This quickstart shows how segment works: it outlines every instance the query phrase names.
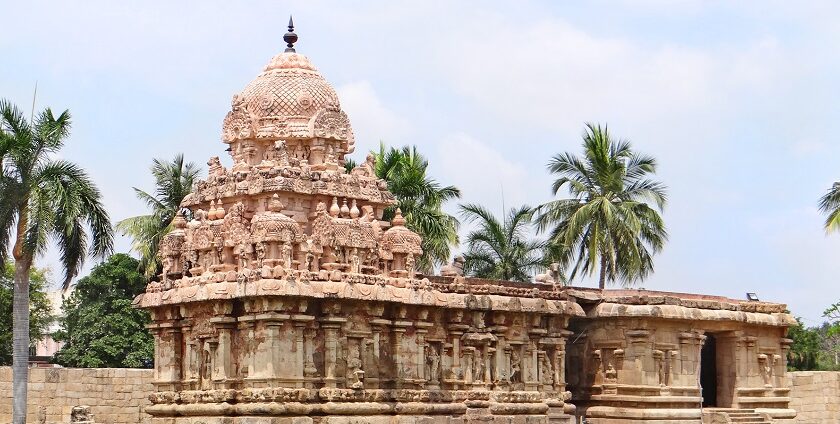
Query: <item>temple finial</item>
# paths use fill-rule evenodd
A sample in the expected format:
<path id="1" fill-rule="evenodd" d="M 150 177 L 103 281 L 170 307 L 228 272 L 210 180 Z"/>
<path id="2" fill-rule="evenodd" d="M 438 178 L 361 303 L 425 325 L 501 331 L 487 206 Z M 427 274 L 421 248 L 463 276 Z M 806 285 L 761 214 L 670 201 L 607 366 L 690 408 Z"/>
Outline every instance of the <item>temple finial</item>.
<path id="1" fill-rule="evenodd" d="M 291 14 L 288 25 L 288 32 L 284 35 L 283 40 L 287 43 L 287 47 L 284 52 L 292 52 L 292 53 L 296 52 L 294 48 L 294 43 L 298 40 L 298 36 L 294 31 L 294 25 L 293 20 Z"/>

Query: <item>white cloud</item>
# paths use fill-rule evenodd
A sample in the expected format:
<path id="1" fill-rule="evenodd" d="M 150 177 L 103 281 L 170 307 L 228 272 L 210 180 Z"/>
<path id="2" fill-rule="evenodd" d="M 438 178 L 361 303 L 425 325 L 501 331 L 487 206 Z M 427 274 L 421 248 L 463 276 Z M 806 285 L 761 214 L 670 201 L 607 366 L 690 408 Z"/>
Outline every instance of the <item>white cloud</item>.
<path id="1" fill-rule="evenodd" d="M 393 145 L 398 145 L 412 130 L 410 123 L 385 106 L 382 101 L 368 81 L 356 81 L 339 86 L 337 90 L 343 110 L 347 113 L 353 126 L 356 142 L 355 157 L 362 159 L 367 151 L 377 149 L 380 141 Z"/>
<path id="2" fill-rule="evenodd" d="M 536 193 L 534 185 L 529 183 L 528 172 L 520 165 L 509 160 L 497 150 L 465 133 L 457 133 L 445 136 L 437 146 L 436 159 L 432 164 L 434 174 L 442 184 L 456 184 L 463 194 L 462 203 L 479 203 L 501 215 L 503 201 L 506 210 L 521 205 L 534 199 Z M 544 187 L 540 186 L 536 190 L 544 191 Z"/>

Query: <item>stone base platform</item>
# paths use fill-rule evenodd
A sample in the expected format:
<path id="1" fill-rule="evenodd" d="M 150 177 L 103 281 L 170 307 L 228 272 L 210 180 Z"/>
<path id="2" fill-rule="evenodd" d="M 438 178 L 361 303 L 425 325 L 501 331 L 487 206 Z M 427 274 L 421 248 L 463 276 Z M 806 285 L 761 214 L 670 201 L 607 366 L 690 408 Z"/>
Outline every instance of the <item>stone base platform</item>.
<path id="1" fill-rule="evenodd" d="M 571 424 L 575 422 L 573 417 L 565 414 L 561 416 L 537 415 L 487 415 L 454 417 L 450 416 L 396 416 L 388 415 L 366 416 L 337 416 L 303 417 L 276 417 L 254 416 L 226 417 L 191 417 L 155 418 L 151 420 L 152 424 L 480 424 Z"/>

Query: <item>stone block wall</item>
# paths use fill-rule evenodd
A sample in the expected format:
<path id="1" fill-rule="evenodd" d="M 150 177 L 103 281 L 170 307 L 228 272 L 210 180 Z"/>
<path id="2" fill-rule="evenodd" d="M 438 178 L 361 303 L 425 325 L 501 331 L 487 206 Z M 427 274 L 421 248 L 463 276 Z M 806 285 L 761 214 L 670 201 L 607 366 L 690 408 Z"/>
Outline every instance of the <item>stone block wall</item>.
<path id="1" fill-rule="evenodd" d="M 792 421 L 798 424 L 833 424 L 840 423 L 840 372 L 799 371 L 787 373 L 788 384 L 791 389 L 791 398 L 790 407 L 798 412 L 796 419 Z"/>
<path id="2" fill-rule="evenodd" d="M 83 405 L 90 406 L 96 422 L 105 424 L 142 423 L 151 423 L 150 416 L 144 413 L 144 409 L 149 403 L 148 395 L 152 392 L 153 370 L 144 369 L 64 368 L 32 368 L 30 374 L 27 423 L 69 423 L 71 410 L 74 406 Z M 12 373 L 10 367 L 0 367 L 0 423 L 11 422 Z"/>

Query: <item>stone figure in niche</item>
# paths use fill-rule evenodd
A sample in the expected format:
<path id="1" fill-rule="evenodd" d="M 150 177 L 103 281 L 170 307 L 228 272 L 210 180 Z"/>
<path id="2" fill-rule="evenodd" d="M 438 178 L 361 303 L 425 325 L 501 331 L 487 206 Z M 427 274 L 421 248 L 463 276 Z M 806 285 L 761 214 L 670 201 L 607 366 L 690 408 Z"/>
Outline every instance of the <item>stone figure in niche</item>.
<path id="1" fill-rule="evenodd" d="M 766 387 L 772 387 L 773 366 L 775 362 L 775 355 L 770 355 L 760 354 L 758 357 L 759 365 L 759 369 L 763 380 Z"/>
<path id="2" fill-rule="evenodd" d="M 202 352 L 202 362 L 200 372 L 201 388 L 204 390 L 210 389 L 210 379 L 212 375 L 212 369 L 211 356 L 208 350 L 204 349 Z"/>
<path id="3" fill-rule="evenodd" d="M 554 381 L 553 371 L 551 363 L 547 355 L 542 355 L 541 359 L 540 364 L 541 383 L 545 385 L 553 385 Z"/>
<path id="4" fill-rule="evenodd" d="M 315 257 L 313 253 L 309 252 L 307 252 L 305 256 L 304 264 L 303 269 L 305 271 L 311 271 L 312 269 L 312 263 Z"/>
<path id="5" fill-rule="evenodd" d="M 289 167 L 289 158 L 286 146 L 286 142 L 283 140 L 277 140 L 274 145 L 274 160 L 277 166 L 284 168 Z"/>
<path id="6" fill-rule="evenodd" d="M 408 254 L 405 260 L 405 267 L 408 274 L 407 274 L 409 278 L 413 278 L 415 274 L 414 269 L 415 271 L 415 260 L 413 254 Z"/>
<path id="7" fill-rule="evenodd" d="M 244 241 L 240 241 L 235 247 L 234 252 L 235 257 L 236 255 L 238 265 L 240 269 L 244 269 L 248 268 L 249 264 L 250 249 L 250 245 L 245 243 Z"/>
<path id="8" fill-rule="evenodd" d="M 359 273 L 361 268 L 361 262 L 359 257 L 358 250 L 357 248 L 353 248 L 352 251 L 350 259 L 350 272 L 355 273 Z"/>
<path id="9" fill-rule="evenodd" d="M 348 357 L 346 362 L 348 371 L 348 379 L 351 383 L 350 386 L 354 389 L 359 389 L 363 388 L 364 371 L 362 369 L 362 363 L 360 355 L 360 350 L 358 344 L 354 343 L 350 343 L 348 349 Z"/>
<path id="10" fill-rule="evenodd" d="M 265 260 L 266 253 L 264 243 L 258 243 L 257 242 L 256 247 L 257 266 L 262 269 L 264 258 Z"/>
<path id="11" fill-rule="evenodd" d="M 485 365 L 483 355 L 480 355 L 478 349 L 475 352 L 473 363 L 473 378 L 475 382 L 483 382 L 484 380 Z"/>
<path id="12" fill-rule="evenodd" d="M 608 383 L 616 383 L 617 381 L 617 372 L 612 363 L 608 363 L 608 365 L 607 369 L 605 373 L 605 382 Z"/>
<path id="13" fill-rule="evenodd" d="M 283 243 L 281 247 L 281 255 L 283 266 L 287 270 L 292 268 L 292 250 L 291 246 L 287 243 Z"/>
<path id="14" fill-rule="evenodd" d="M 521 361 L 520 354 L 514 349 L 511 354 L 510 371 L 510 381 L 513 383 L 521 383 Z"/>
<path id="15" fill-rule="evenodd" d="M 432 384 L 437 384 L 439 380 L 440 356 L 436 347 L 430 345 L 426 347 L 426 355 L 427 371 L 426 375 L 428 376 L 429 380 Z"/>
<path id="16" fill-rule="evenodd" d="M 199 377 L 200 357 L 199 347 L 198 343 L 193 343 L 192 348 L 190 352 L 189 365 L 188 369 L 191 377 L 194 378 Z"/>

